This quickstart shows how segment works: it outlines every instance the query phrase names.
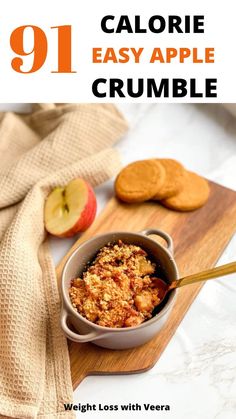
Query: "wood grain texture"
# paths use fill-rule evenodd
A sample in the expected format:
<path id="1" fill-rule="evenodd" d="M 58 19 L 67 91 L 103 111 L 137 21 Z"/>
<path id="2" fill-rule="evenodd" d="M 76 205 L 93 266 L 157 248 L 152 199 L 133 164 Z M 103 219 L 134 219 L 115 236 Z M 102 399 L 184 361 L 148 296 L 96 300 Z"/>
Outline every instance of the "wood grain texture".
<path id="1" fill-rule="evenodd" d="M 180 213 L 169 210 L 154 202 L 133 205 L 120 203 L 113 197 L 91 228 L 85 232 L 58 266 L 57 271 L 59 286 L 62 269 L 70 253 L 81 243 L 94 235 L 106 232 L 123 230 L 136 232 L 149 228 L 158 228 L 164 230 L 172 236 L 175 246 L 175 257 L 179 270 L 180 276 L 186 276 L 214 266 L 226 246 L 236 230 L 236 192 L 232 191 L 214 183 L 210 183 L 211 193 L 208 203 L 202 208 L 196 211 L 188 213 Z M 68 342 L 71 364 L 72 379 L 74 388 L 88 375 L 103 374 L 137 373 L 148 370 L 155 364 L 176 330 L 182 319 L 202 287 L 204 283 L 197 283 L 179 290 L 176 304 L 167 323 L 160 333 L 153 340 L 139 348 L 120 351 L 115 351 L 97 347 L 91 343 L 81 344 Z"/>

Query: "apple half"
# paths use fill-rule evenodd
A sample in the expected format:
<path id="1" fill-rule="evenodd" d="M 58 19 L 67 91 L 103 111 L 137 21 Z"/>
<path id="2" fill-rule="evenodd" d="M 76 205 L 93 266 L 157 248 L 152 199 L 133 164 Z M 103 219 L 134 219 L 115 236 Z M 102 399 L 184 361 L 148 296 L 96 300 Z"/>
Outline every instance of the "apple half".
<path id="1" fill-rule="evenodd" d="M 44 215 L 45 229 L 51 234 L 58 237 L 70 237 L 79 232 L 85 231 L 93 222 L 96 214 L 97 206 L 96 197 L 92 188 L 86 181 L 81 178 L 78 178 L 71 181 L 64 187 L 57 187 L 50 193 L 45 202 Z"/>

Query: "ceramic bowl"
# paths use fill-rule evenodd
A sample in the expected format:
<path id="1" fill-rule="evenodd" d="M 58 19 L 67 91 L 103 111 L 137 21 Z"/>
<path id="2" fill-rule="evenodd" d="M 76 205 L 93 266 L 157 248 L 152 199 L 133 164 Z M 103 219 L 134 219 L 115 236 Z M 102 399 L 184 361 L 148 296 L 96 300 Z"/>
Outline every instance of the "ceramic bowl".
<path id="1" fill-rule="evenodd" d="M 88 263 L 94 259 L 98 251 L 104 246 L 111 242 L 116 242 L 120 239 L 125 243 L 141 246 L 152 258 L 152 259 L 162 271 L 165 278 L 168 282 L 178 279 L 178 270 L 173 255 L 173 243 L 171 237 L 163 231 L 155 229 L 149 229 L 138 233 L 126 232 L 113 232 L 100 235 L 93 238 L 83 243 L 71 254 L 64 267 L 62 275 L 62 290 L 63 306 L 61 314 L 61 325 L 64 332 L 68 339 L 79 343 L 92 342 L 99 346 L 112 349 L 125 349 L 135 347 L 143 344 L 150 340 L 159 332 L 166 322 L 169 316 L 174 304 L 176 296 L 176 290 L 171 291 L 160 307 L 160 311 L 150 319 L 137 326 L 124 328 L 112 328 L 99 326 L 89 321 L 77 312 L 71 304 L 68 291 L 73 278 L 80 277 L 85 269 Z M 151 235 L 157 235 L 166 241 L 166 247 L 149 237 Z M 75 330 L 74 332 L 70 326 L 72 324 Z"/>

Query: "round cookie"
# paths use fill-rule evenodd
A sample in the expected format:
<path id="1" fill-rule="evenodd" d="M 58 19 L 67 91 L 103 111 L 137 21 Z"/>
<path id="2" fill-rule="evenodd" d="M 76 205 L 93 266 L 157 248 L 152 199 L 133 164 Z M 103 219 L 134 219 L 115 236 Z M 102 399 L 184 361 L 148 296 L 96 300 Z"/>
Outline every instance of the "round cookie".
<path id="1" fill-rule="evenodd" d="M 209 196 L 210 190 L 208 183 L 205 179 L 196 174 L 192 172 L 186 172 L 185 181 L 183 189 L 176 195 L 160 202 L 168 208 L 180 211 L 191 211 L 199 208 L 204 205 L 207 201 Z"/>
<path id="2" fill-rule="evenodd" d="M 155 160 L 141 160 L 132 163 L 127 166 L 123 169 L 121 171 L 117 177 L 115 184 L 115 189 L 117 197 L 124 201 L 128 203 L 133 203 L 142 202 L 150 199 L 162 185 L 165 179 L 165 171 L 164 167 L 160 163 Z"/>
<path id="3" fill-rule="evenodd" d="M 152 199 L 157 200 L 162 200 L 170 197 L 175 195 L 180 192 L 184 185 L 184 180 L 186 171 L 185 170 L 181 163 L 173 159 L 157 159 L 156 161 L 162 164 L 164 167 L 166 174 L 165 180 L 163 184 Z"/>

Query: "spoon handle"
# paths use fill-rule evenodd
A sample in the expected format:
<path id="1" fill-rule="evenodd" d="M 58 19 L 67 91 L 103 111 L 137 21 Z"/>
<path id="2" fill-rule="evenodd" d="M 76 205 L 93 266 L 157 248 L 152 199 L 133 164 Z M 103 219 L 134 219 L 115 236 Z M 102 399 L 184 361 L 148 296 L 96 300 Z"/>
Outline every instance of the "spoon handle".
<path id="1" fill-rule="evenodd" d="M 228 275 L 236 272 L 236 262 L 232 262 L 218 267 L 203 271 L 180 279 L 172 282 L 170 289 L 177 288 L 198 282 L 205 281 L 216 278 L 222 276 Z"/>

